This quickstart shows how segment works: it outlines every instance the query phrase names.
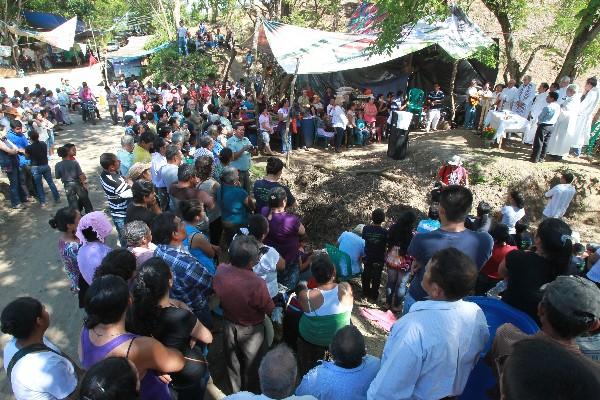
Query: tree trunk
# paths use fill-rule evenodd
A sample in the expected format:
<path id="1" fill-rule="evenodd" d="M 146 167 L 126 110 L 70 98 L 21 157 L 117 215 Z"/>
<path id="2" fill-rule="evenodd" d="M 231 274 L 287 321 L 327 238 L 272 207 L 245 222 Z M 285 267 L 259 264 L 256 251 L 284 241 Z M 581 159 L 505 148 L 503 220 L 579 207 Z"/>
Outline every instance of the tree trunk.
<path id="1" fill-rule="evenodd" d="M 292 145 L 291 140 L 288 142 L 291 120 L 291 118 L 288 114 L 288 120 L 287 120 L 284 132 L 282 136 L 282 140 L 286 145 L 290 144 L 288 150 L 286 154 L 286 164 L 289 168 L 289 163 L 290 155 L 292 151 Z M 298 57 L 296 68 L 290 85 L 289 96 L 290 111 L 289 114 L 291 114 L 291 110 L 293 106 L 294 102 L 295 92 L 295 85 L 297 77 L 299 66 L 300 60 Z"/>
<path id="2" fill-rule="evenodd" d="M 179 27 L 179 22 L 181 19 L 181 5 L 180 0 L 173 0 L 173 15 L 174 25 L 176 29 Z"/>
<path id="3" fill-rule="evenodd" d="M 559 81 L 560 78 L 564 76 L 568 76 L 572 79 L 576 78 L 581 72 L 578 68 L 578 62 L 586 48 L 591 42 L 597 38 L 600 33 L 600 19 L 594 25 L 582 27 L 580 26 L 577 31 L 578 33 L 573 40 L 569 49 L 566 55 L 561 69 L 557 76 L 556 81 Z M 581 24 L 585 23 L 582 20 Z"/>
<path id="4" fill-rule="evenodd" d="M 237 52 L 233 43 L 232 42 L 232 46 L 230 54 L 230 59 L 224 74 L 223 80 L 223 86 L 225 87 L 231 67 L 234 61 L 237 54 Z"/>
<path id="5" fill-rule="evenodd" d="M 454 121 L 456 114 L 456 98 L 455 89 L 458 66 L 460 60 L 456 58 L 453 62 L 451 80 L 450 86 L 449 91 L 450 89 L 451 103 L 451 108 L 452 112 L 450 124 L 452 124 Z"/>

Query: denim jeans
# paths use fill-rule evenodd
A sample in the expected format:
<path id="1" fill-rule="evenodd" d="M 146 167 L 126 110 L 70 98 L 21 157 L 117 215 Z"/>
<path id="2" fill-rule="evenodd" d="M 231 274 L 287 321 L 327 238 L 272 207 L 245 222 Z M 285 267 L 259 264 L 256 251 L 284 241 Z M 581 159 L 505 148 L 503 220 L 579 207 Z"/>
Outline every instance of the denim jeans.
<path id="1" fill-rule="evenodd" d="M 110 105 L 108 106 L 109 110 L 109 113 L 111 117 L 113 124 L 114 125 L 118 124 L 118 105 L 114 104 L 116 105 Z"/>
<path id="2" fill-rule="evenodd" d="M 119 240 L 121 247 L 127 247 L 127 243 L 125 241 L 123 237 L 123 233 L 125 224 L 125 218 L 123 217 L 119 217 L 111 216 L 117 231 Z"/>
<path id="3" fill-rule="evenodd" d="M 465 116 L 464 125 L 465 129 L 474 129 L 476 116 L 477 108 L 469 103 L 467 103 L 465 107 Z"/>
<path id="4" fill-rule="evenodd" d="M 94 211 L 87 191 L 80 183 L 76 182 L 68 182 L 64 184 L 65 190 L 69 207 L 77 209 L 81 211 L 85 209 L 85 214 Z"/>
<path id="5" fill-rule="evenodd" d="M 341 148 L 345 134 L 345 129 L 340 127 L 335 127 L 335 149 L 338 150 Z"/>
<path id="6" fill-rule="evenodd" d="M 187 42 L 187 38 L 183 37 L 178 37 L 178 49 L 180 54 L 184 54 L 188 55 Z"/>
<path id="7" fill-rule="evenodd" d="M 416 303 L 416 300 L 409 294 L 411 293 L 407 293 L 404 298 L 403 309 L 403 315 L 407 314 L 409 311 L 411 306 Z"/>
<path id="8" fill-rule="evenodd" d="M 9 180 L 10 196 L 11 206 L 13 207 L 17 206 L 21 203 L 26 201 L 27 195 L 23 189 L 23 185 L 21 179 L 22 176 L 19 170 L 19 166 L 15 162 L 11 167 L 9 171 L 5 171 Z"/>
<path id="9" fill-rule="evenodd" d="M 45 180 L 52 193 L 53 197 L 56 202 L 60 201 L 60 196 L 58 191 L 54 183 L 49 165 L 44 165 L 40 166 L 32 166 L 31 169 L 33 176 L 39 202 L 43 204 L 46 200 L 42 181 L 42 177 Z"/>

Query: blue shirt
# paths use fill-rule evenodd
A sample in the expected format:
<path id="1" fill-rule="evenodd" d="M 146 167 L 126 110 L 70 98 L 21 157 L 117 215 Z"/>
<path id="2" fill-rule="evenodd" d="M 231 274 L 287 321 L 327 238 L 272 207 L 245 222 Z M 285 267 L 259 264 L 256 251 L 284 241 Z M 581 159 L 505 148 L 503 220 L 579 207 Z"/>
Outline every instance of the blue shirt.
<path id="1" fill-rule="evenodd" d="M 28 140 L 23 133 L 19 134 L 10 129 L 7 134 L 8 140 L 14 144 L 20 149 L 25 149 L 29 144 Z M 18 154 L 19 162 L 19 166 L 22 167 L 30 164 L 30 160 L 27 159 L 24 154 L 20 153 Z"/>
<path id="2" fill-rule="evenodd" d="M 188 248 L 189 253 L 193 256 L 207 269 L 211 276 L 215 277 L 214 276 L 216 272 L 216 267 L 214 259 L 207 256 L 201 249 L 197 248 L 191 248 L 190 245 L 191 240 L 195 234 L 197 234 L 205 238 L 207 237 L 195 226 L 186 223 L 186 231 L 187 237 L 182 243 Z"/>
<path id="3" fill-rule="evenodd" d="M 379 359 L 371 355 L 367 355 L 363 358 L 363 362 L 358 367 L 349 369 L 343 368 L 332 362 L 325 361 L 308 372 L 302 380 L 295 393 L 297 395 L 311 395 L 320 400 L 362 400 L 366 399 L 367 391 L 371 383 L 379 371 L 380 363 Z"/>
<path id="4" fill-rule="evenodd" d="M 231 161 L 230 166 L 231 166 L 241 171 L 249 171 L 251 164 L 251 156 L 248 151 L 244 151 L 240 157 L 236 159 Z M 252 145 L 248 138 L 244 137 L 241 139 L 237 138 L 234 134 L 234 136 L 227 140 L 226 147 L 230 148 L 234 154 L 239 151 L 244 147 Z"/>
<path id="5" fill-rule="evenodd" d="M 560 113 L 560 105 L 556 102 L 552 102 L 543 108 L 538 118 L 538 124 L 547 124 L 551 125 L 555 124 L 557 120 Z"/>
<path id="6" fill-rule="evenodd" d="M 169 266 L 173 276 L 173 285 L 170 291 L 170 295 L 175 299 L 186 303 L 197 317 L 202 316 L 208 304 L 208 298 L 212 292 L 212 277 L 207 269 L 187 251 L 181 248 L 176 248 L 169 245 L 162 244 L 157 246 L 155 252 L 155 256 L 159 257 L 165 261 Z"/>
<path id="7" fill-rule="evenodd" d="M 429 92 L 428 96 L 428 100 L 435 101 L 441 101 L 443 100 L 445 96 L 443 92 L 441 90 L 437 91 L 433 91 Z M 437 109 L 442 107 L 442 103 L 435 103 L 430 107 L 433 109 Z"/>
<path id="8" fill-rule="evenodd" d="M 244 203 L 249 194 L 241 187 L 225 184 L 221 186 L 220 198 L 219 202 L 221 209 L 222 220 L 231 224 L 242 225 L 246 223 L 247 219 L 247 211 Z"/>
<path id="9" fill-rule="evenodd" d="M 450 232 L 439 229 L 434 231 L 426 233 L 421 233 L 414 236 L 408 249 L 407 254 L 415 258 L 421 267 L 417 272 L 409 290 L 410 295 L 417 301 L 426 300 L 427 294 L 422 287 L 421 284 L 425 270 L 425 266 L 429 260 L 437 251 L 452 247 L 461 251 L 471 258 L 479 270 L 484 264 L 490 258 L 493 246 L 493 238 L 486 232 L 476 232 L 466 229 L 460 232 Z"/>
<path id="10" fill-rule="evenodd" d="M 418 233 L 425 233 L 437 230 L 441 227 L 441 224 L 439 220 L 425 219 L 427 220 L 421 220 L 418 225 L 416 231 Z"/>

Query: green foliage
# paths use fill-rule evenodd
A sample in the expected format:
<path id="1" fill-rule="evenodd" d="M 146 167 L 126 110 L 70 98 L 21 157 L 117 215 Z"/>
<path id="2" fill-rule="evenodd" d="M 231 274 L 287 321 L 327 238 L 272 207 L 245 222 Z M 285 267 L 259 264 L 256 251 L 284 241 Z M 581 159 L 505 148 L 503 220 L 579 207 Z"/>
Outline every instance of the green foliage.
<path id="1" fill-rule="evenodd" d="M 149 64 L 145 71 L 145 75 L 153 75 L 155 81 L 161 82 L 163 81 L 176 82 L 180 80 L 187 82 L 193 79 L 197 81 L 201 81 L 206 78 L 213 79 L 217 77 L 218 70 L 212 60 L 210 55 L 202 54 L 198 52 L 191 53 L 187 56 L 179 55 L 176 45 L 172 45 L 159 51 L 150 57 Z"/>
<path id="2" fill-rule="evenodd" d="M 495 42 L 494 45 L 487 48 L 481 48 L 476 51 L 470 58 L 477 60 L 486 66 L 490 68 L 494 68 L 498 66 L 498 46 Z"/>
<path id="3" fill-rule="evenodd" d="M 318 2 L 306 1 L 301 4 L 296 4 L 291 7 L 290 13 L 282 18 L 282 22 L 290 24 L 314 29 L 333 30 L 337 30 L 340 20 L 339 16 L 342 9 L 342 5 L 340 0 L 323 0 Z"/>

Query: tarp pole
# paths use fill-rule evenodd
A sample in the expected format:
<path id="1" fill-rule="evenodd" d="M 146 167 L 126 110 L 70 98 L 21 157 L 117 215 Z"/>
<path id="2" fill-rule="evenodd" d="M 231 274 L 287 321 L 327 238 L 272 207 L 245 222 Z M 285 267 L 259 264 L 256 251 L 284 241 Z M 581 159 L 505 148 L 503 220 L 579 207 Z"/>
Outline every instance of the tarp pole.
<path id="1" fill-rule="evenodd" d="M 456 96 L 455 92 L 457 72 L 458 68 L 458 65 L 460 61 L 459 59 L 454 59 L 453 62 L 450 91 L 451 101 L 451 109 L 452 111 L 450 124 L 455 121 L 454 120 L 456 115 Z"/>
<path id="2" fill-rule="evenodd" d="M 294 103 L 295 97 L 295 85 L 299 68 L 300 58 L 297 58 L 296 68 L 290 85 L 289 100 L 290 108 L 288 112 L 288 118 L 282 139 L 286 145 L 288 144 L 289 132 L 290 125 L 291 121 L 291 116 L 290 116 L 292 108 Z M 290 155 L 292 151 L 292 144 L 290 140 L 289 144 L 289 148 L 286 154 L 286 164 L 289 168 L 289 163 Z"/>

